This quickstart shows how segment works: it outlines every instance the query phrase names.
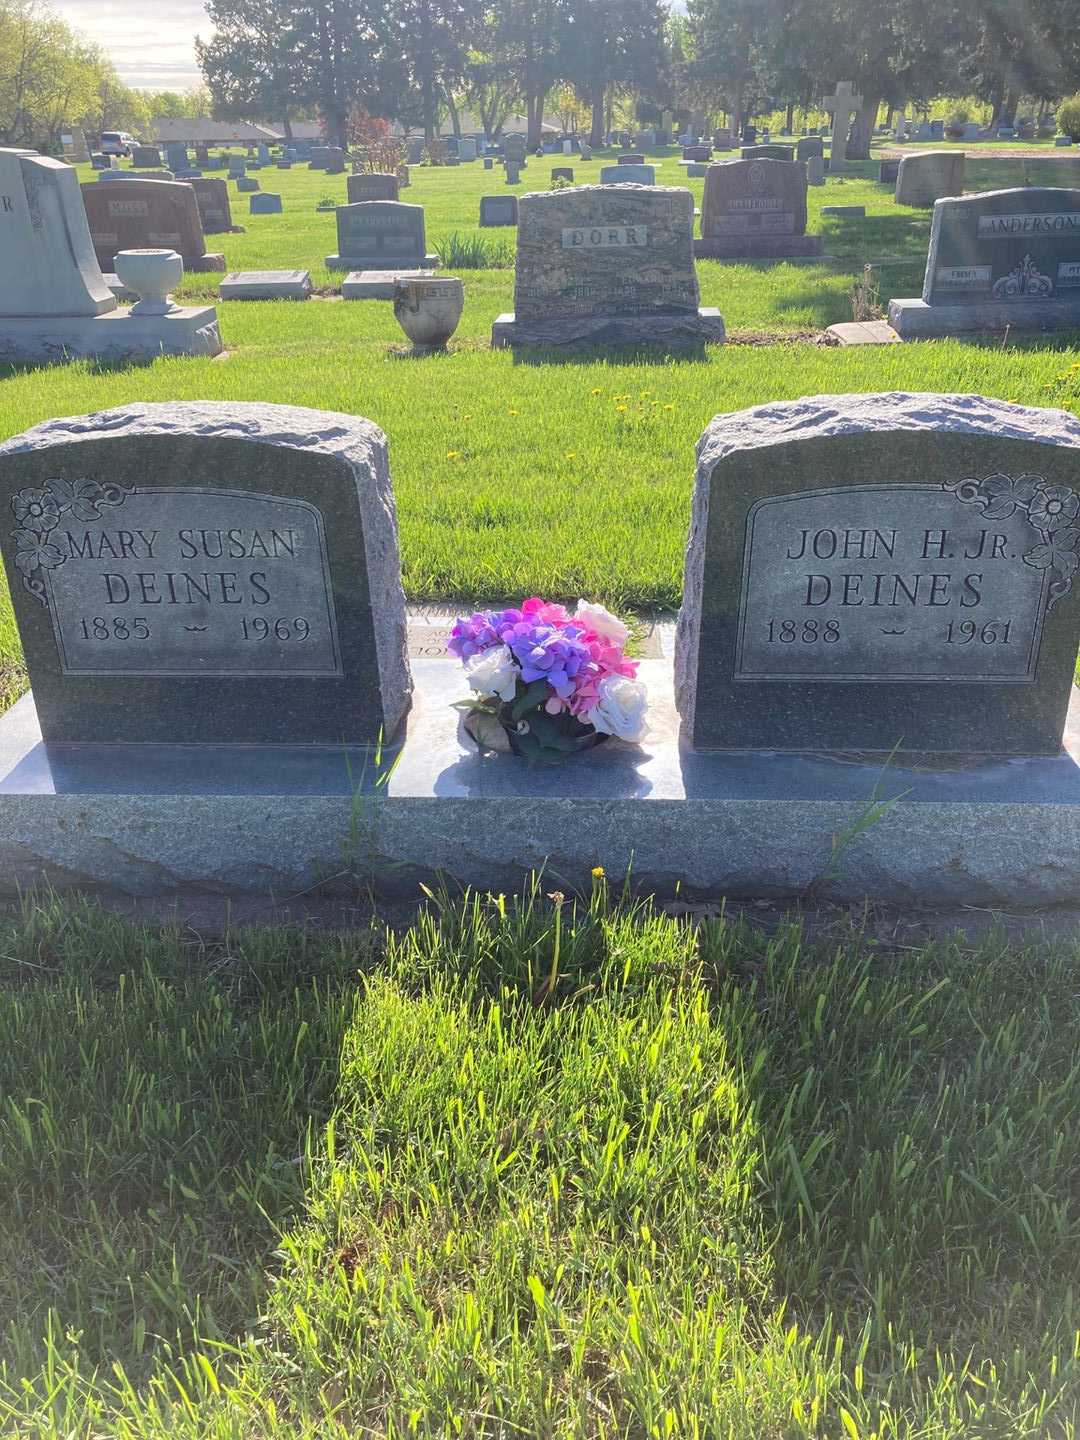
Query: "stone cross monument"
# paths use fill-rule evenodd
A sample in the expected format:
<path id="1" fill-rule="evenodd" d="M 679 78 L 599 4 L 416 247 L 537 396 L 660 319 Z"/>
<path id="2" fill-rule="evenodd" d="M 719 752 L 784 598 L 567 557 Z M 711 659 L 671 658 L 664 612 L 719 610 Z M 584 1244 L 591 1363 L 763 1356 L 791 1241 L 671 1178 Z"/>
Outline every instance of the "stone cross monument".
<path id="1" fill-rule="evenodd" d="M 832 117 L 832 132 L 829 173 L 836 174 L 846 169 L 846 152 L 850 117 L 862 108 L 863 97 L 855 93 L 853 85 L 848 81 L 837 82 L 835 94 L 824 98 L 824 107 Z"/>

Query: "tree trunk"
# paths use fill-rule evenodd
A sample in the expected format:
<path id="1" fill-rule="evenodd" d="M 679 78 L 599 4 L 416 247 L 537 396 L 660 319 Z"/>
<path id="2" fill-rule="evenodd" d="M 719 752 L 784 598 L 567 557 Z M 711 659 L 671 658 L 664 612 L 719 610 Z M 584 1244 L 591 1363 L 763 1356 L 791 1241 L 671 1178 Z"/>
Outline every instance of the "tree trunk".
<path id="1" fill-rule="evenodd" d="M 887 109 L 885 124 L 886 130 L 893 131 L 895 106 L 891 102 Z"/>
<path id="2" fill-rule="evenodd" d="M 1015 124 L 1016 112 L 1020 102 L 1021 96 L 1018 90 L 1011 86 L 1006 90 L 1001 110 L 1001 118 L 1000 122 L 1003 127 L 1012 128 Z"/>
<path id="3" fill-rule="evenodd" d="M 591 99 L 591 125 L 589 137 L 589 144 L 595 149 L 602 147 L 605 113 L 605 86 L 599 83 L 593 87 Z"/>
<path id="4" fill-rule="evenodd" d="M 881 100 L 880 95 L 869 98 L 861 109 L 857 112 L 849 141 L 846 150 L 846 158 L 850 160 L 868 160 L 870 156 L 870 148 Z"/>
<path id="5" fill-rule="evenodd" d="M 292 132 L 291 121 L 288 109 L 284 111 L 282 123 L 284 137 L 287 141 L 291 141 L 293 137 Z"/>
<path id="6" fill-rule="evenodd" d="M 786 108 L 786 112 L 785 133 L 789 134 L 793 133 L 794 121 L 794 104 L 789 102 Z"/>
<path id="7" fill-rule="evenodd" d="M 538 93 L 531 93 L 527 95 L 526 104 L 527 126 L 527 148 L 532 151 L 542 144 L 544 103 L 546 96 L 546 86 Z"/>
<path id="8" fill-rule="evenodd" d="M 461 139 L 461 129 L 459 112 L 453 97 L 448 89 L 444 89 L 444 97 L 451 123 L 454 137 L 459 140 Z"/>
<path id="9" fill-rule="evenodd" d="M 1004 78 L 996 78 L 991 84 L 989 96 L 989 101 L 992 107 L 991 124 L 991 129 L 996 130 L 1003 123 L 1001 117 L 1005 91 Z"/>

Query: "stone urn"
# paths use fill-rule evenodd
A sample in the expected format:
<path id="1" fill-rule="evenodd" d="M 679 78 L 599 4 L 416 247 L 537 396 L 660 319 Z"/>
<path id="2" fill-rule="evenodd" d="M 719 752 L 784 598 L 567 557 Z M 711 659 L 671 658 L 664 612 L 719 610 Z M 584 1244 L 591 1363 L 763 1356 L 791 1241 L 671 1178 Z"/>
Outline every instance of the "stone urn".
<path id="1" fill-rule="evenodd" d="M 140 299 L 132 308 L 131 315 L 165 315 L 177 308 L 169 293 L 183 278 L 183 262 L 181 256 L 173 250 L 148 248 L 118 251 L 115 258 L 116 274 L 125 288 L 138 294 Z"/>
<path id="2" fill-rule="evenodd" d="M 404 332 L 417 348 L 443 348 L 456 329 L 463 311 L 464 295 L 462 282 L 456 278 L 427 278 L 406 277 L 395 280 L 393 302 L 395 315 Z"/>

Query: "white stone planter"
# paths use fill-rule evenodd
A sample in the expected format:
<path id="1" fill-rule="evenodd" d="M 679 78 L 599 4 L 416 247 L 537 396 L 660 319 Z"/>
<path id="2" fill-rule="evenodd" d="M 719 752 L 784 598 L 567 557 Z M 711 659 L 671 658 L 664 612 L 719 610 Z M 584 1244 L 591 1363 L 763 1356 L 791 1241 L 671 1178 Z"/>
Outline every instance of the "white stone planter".
<path id="1" fill-rule="evenodd" d="M 141 298 L 132 308 L 131 315 L 166 315 L 176 308 L 169 293 L 183 278 L 183 262 L 180 254 L 168 249 L 131 249 L 117 252 L 115 259 L 116 274 L 125 287 L 138 294 Z"/>
<path id="2" fill-rule="evenodd" d="M 456 329 L 462 313 L 464 301 L 463 284 L 458 278 L 400 278 L 395 281 L 393 302 L 395 316 L 405 333 L 417 348 L 443 348 Z"/>

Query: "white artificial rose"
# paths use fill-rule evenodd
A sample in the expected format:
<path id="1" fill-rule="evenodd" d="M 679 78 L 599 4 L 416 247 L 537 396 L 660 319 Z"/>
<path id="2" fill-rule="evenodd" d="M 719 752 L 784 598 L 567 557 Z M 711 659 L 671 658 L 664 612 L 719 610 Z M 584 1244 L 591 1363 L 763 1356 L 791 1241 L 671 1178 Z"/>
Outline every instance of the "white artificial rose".
<path id="1" fill-rule="evenodd" d="M 629 636 L 629 629 L 620 619 L 601 605 L 579 600 L 574 618 L 598 636 L 610 640 L 621 648 L 625 647 Z"/>
<path id="2" fill-rule="evenodd" d="M 647 690 L 642 682 L 619 675 L 609 675 L 599 683 L 596 706 L 581 717 L 599 732 L 609 734 L 633 743 L 641 742 L 646 733 Z"/>
<path id="3" fill-rule="evenodd" d="M 497 696 L 505 702 L 512 701 L 515 697 L 519 672 L 510 649 L 505 645 L 499 645 L 480 652 L 466 661 L 466 676 L 469 686 L 481 696 Z"/>

